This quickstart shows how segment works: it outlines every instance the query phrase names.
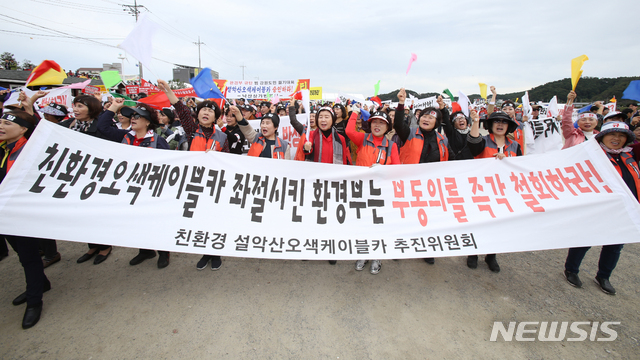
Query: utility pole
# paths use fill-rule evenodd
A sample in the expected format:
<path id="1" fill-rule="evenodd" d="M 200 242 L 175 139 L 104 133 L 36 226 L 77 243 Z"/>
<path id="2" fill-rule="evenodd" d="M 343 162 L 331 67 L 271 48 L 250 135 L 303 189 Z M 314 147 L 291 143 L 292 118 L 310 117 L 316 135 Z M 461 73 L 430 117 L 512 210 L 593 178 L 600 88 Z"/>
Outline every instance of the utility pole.
<path id="1" fill-rule="evenodd" d="M 242 66 L 240 66 L 242 69 L 242 80 L 244 80 L 244 69 L 246 66 L 244 64 L 244 62 Z"/>
<path id="2" fill-rule="evenodd" d="M 122 60 L 121 61 L 122 68 L 121 69 L 121 76 L 122 80 L 125 80 L 124 71 L 124 59 L 126 59 L 126 56 L 123 56 L 120 52 L 119 55 L 118 59 Z"/>
<path id="3" fill-rule="evenodd" d="M 198 46 L 198 50 L 199 66 L 198 65 L 199 70 L 198 70 L 199 72 L 202 68 L 201 67 L 201 58 L 200 45 L 205 45 L 205 43 L 201 42 L 200 41 L 200 36 L 198 36 L 198 40 L 197 44 L 195 41 L 194 44 L 196 44 Z"/>
<path id="4" fill-rule="evenodd" d="M 122 4 L 122 6 L 126 8 L 122 10 L 125 11 L 129 11 L 129 13 L 135 16 L 136 22 L 137 23 L 140 10 L 137 9 L 140 8 L 144 8 L 144 5 L 139 5 L 137 4 L 137 0 L 134 0 L 134 5 L 132 5 Z M 143 76 L 143 68 L 141 62 L 138 63 L 139 68 L 139 72 L 140 80 L 142 80 Z"/>

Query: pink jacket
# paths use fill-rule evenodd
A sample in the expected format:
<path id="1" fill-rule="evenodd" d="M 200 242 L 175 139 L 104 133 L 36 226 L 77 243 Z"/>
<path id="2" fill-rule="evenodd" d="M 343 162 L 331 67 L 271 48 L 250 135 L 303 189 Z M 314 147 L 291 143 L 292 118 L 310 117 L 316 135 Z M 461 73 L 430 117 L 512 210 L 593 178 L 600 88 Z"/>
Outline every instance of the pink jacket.
<path id="1" fill-rule="evenodd" d="M 571 106 L 565 107 L 562 114 L 562 132 L 565 139 L 565 143 L 562 149 L 565 149 L 579 144 L 585 141 L 585 136 L 582 130 L 573 126 L 572 115 L 574 108 L 572 104 Z M 598 131 L 594 130 L 594 135 L 598 133 Z"/>

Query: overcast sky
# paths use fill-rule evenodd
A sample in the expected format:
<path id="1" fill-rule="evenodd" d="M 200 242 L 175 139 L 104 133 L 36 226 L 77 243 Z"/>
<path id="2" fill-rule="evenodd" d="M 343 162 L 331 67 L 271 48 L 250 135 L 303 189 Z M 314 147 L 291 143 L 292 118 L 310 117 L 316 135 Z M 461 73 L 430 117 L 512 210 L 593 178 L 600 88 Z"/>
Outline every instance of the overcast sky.
<path id="1" fill-rule="evenodd" d="M 500 93 L 522 90 L 570 76 L 570 60 L 585 53 L 589 58 L 583 68 L 583 76 L 598 77 L 639 76 L 640 0 L 610 1 L 430 1 L 270 1 L 140 0 L 150 14 L 150 18 L 161 27 L 153 42 L 153 56 L 166 62 L 154 60 L 150 71 L 145 68 L 145 78 L 155 82 L 156 78 L 172 79 L 172 63 L 198 66 L 197 37 L 206 44 L 201 47 L 202 65 L 219 72 L 222 79 L 237 80 L 243 76 L 241 65 L 245 65 L 243 78 L 269 80 L 310 78 L 312 87 L 322 86 L 324 92 L 360 93 L 372 97 L 375 82 L 381 80 L 380 93 L 386 93 L 402 87 L 420 92 L 439 92 L 448 87 L 455 95 L 459 89 L 467 94 L 478 93 L 478 82 L 495 85 Z M 46 59 L 54 60 L 67 70 L 83 67 L 101 67 L 103 63 L 119 62 L 120 49 L 74 38 L 65 38 L 60 32 L 115 46 L 133 29 L 136 20 L 120 6 L 134 0 L 31 0 L 15 1 L 1 0 L 4 17 L 0 16 L 0 52 L 10 51 L 20 63 L 26 58 L 37 64 Z M 130 55 L 124 63 L 125 74 L 137 73 L 134 59 Z M 411 53 L 416 53 L 418 57 L 407 77 L 405 73 Z"/>

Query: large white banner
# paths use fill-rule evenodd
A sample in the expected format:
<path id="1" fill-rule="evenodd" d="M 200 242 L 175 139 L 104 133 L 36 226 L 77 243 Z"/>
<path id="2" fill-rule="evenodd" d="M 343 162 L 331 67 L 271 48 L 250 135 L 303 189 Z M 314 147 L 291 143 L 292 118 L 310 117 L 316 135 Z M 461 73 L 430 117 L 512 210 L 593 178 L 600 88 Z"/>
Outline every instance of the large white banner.
<path id="1" fill-rule="evenodd" d="M 250 99 L 266 99 L 270 97 L 288 98 L 297 90 L 299 82 L 301 85 L 301 89 L 308 88 L 309 80 L 287 79 L 285 80 L 228 80 L 226 97 L 229 99 L 243 98 Z"/>
<path id="2" fill-rule="evenodd" d="M 580 246 L 636 242 L 640 240 L 640 207 L 597 143 L 591 141 L 559 152 L 500 160 L 488 159 L 409 165 L 362 167 L 258 158 L 214 152 L 184 152 L 147 149 L 97 139 L 42 121 L 0 187 L 1 233 L 130 247 L 227 256 L 288 259 L 397 259 L 527 251 Z"/>

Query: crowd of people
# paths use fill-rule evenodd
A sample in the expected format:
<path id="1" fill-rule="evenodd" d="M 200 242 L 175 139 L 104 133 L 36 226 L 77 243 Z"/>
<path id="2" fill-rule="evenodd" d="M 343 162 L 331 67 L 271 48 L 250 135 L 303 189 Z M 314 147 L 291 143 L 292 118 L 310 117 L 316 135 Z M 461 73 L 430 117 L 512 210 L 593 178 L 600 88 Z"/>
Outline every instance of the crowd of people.
<path id="1" fill-rule="evenodd" d="M 416 110 L 408 103 L 405 89 L 399 89 L 397 107 L 379 103 L 372 106 L 349 101 L 345 103 L 315 103 L 308 109 L 293 99 L 272 103 L 267 101 L 257 102 L 237 99 L 221 108 L 216 101 L 177 97 L 164 80 L 158 80 L 158 88 L 167 95 L 171 106 L 160 109 L 138 102 L 136 106 L 125 106 L 123 98 L 111 98 L 103 102 L 101 96 L 83 95 L 74 97 L 72 111 L 61 104 L 51 103 L 40 109 L 33 104 L 47 92 L 39 91 L 29 98 L 21 91 L 18 104 L 4 105 L 0 123 L 1 183 L 40 120 L 49 121 L 86 135 L 134 146 L 181 151 L 216 151 L 258 157 L 361 166 L 410 164 L 490 158 L 501 159 L 527 154 L 526 124 L 539 118 L 540 105 L 533 105 L 530 115 L 523 114 L 520 108 L 511 100 L 496 104 L 496 89 L 491 87 L 492 96 L 485 106 L 469 109 L 468 113 L 455 101 L 449 108 L 440 96 L 436 106 Z M 607 112 L 601 102 L 593 103 L 592 110 L 578 115 L 577 121 L 573 122 L 575 91 L 568 94 L 566 105 L 557 118 L 561 123 L 564 149 L 592 139 L 598 142 L 637 200 L 640 189 L 640 142 L 640 113 L 636 104 L 620 112 Z M 5 238 L 18 255 L 26 276 L 26 291 L 13 300 L 14 305 L 26 304 L 22 327 L 26 329 L 36 325 L 41 315 L 43 293 L 52 288 L 43 270 L 61 260 L 55 240 L 6 235 L 0 240 L 0 261 L 9 254 Z M 604 292 L 613 295 L 616 291 L 608 280 L 619 258 L 623 245 L 603 245 L 595 281 Z M 581 262 L 590 247 L 569 249 L 563 273 L 571 286 L 581 287 L 582 283 L 578 275 Z M 96 266 L 107 260 L 114 248 L 108 244 L 88 244 L 87 251 L 77 259 L 77 264 L 92 260 Z M 132 267 L 158 256 L 157 268 L 166 268 L 170 263 L 170 252 L 141 249 L 129 263 Z M 292 145 L 277 134 L 282 116 L 288 116 L 291 124 L 300 137 L 299 144 L 292 159 Z M 222 265 L 221 256 L 203 255 L 196 264 L 196 268 L 218 270 Z M 494 272 L 500 272 L 496 254 L 487 254 L 484 259 L 489 269 Z M 371 259 L 370 274 L 378 274 L 383 266 L 380 260 Z M 467 266 L 473 270 L 478 267 L 478 255 L 467 257 Z M 357 260 L 355 270 L 362 271 L 368 260 Z M 259 128 L 255 130 L 247 120 L 260 120 Z M 6 90 L 0 92 L 0 100 L 4 102 L 10 94 Z M 309 123 L 299 121 L 300 114 L 309 115 Z M 428 264 L 435 264 L 435 258 L 424 258 Z"/>

